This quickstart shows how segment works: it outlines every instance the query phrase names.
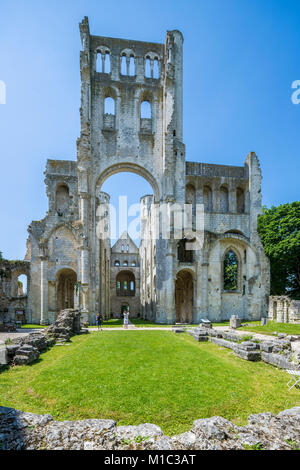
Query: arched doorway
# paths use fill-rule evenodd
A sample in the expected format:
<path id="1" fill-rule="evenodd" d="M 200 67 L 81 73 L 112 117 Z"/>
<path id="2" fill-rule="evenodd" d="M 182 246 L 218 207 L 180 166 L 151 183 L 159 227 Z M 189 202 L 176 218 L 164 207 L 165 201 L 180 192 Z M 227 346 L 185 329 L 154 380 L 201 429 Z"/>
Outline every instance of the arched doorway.
<path id="1" fill-rule="evenodd" d="M 181 270 L 177 275 L 175 283 L 175 293 L 176 315 L 176 323 L 193 323 L 193 306 L 194 302 L 193 285 L 193 277 L 191 273 L 186 270 Z"/>
<path id="2" fill-rule="evenodd" d="M 74 308 L 75 285 L 77 282 L 77 276 L 75 272 L 71 269 L 66 268 L 62 270 L 57 274 L 57 311 L 59 312 L 66 309 L 70 309 Z"/>

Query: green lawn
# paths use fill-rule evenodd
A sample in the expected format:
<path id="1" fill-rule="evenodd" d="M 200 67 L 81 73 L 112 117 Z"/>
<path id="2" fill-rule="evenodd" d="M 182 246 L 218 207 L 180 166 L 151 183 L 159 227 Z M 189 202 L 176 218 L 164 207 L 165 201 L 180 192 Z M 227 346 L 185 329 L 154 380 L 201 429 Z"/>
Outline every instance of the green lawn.
<path id="1" fill-rule="evenodd" d="M 152 322 L 138 318 L 136 319 L 131 318 L 130 321 L 132 323 L 137 327 L 144 327 L 142 328 L 149 327 L 167 327 L 171 328 L 172 326 L 173 325 L 168 325 L 162 324 L 162 325 Z M 123 327 L 124 320 L 122 319 L 111 319 L 104 321 L 103 326 L 105 328 L 114 328 L 119 327 L 117 328 Z M 90 325 L 89 328 L 96 328 L 98 327 L 94 325 Z"/>
<path id="2" fill-rule="evenodd" d="M 239 328 L 239 330 L 249 331 L 262 334 L 271 335 L 276 332 L 281 333 L 286 333 L 290 335 L 300 335 L 300 324 L 292 324 L 282 323 L 270 322 L 269 320 L 268 325 L 262 326 L 261 327 L 261 322 L 252 322 L 250 326 L 246 327 Z"/>
<path id="3" fill-rule="evenodd" d="M 57 420 L 68 420 L 93 418 L 114 419 L 121 425 L 150 422 L 161 426 L 164 432 L 170 434 L 181 433 L 191 428 L 193 420 L 218 415 L 232 420 L 237 424 L 246 424 L 248 414 L 269 411 L 277 413 L 287 408 L 300 405 L 300 390 L 295 388 L 288 392 L 286 385 L 289 379 L 288 374 L 264 363 L 249 363 L 235 356 L 232 351 L 223 349 L 211 343 L 198 343 L 187 334 L 177 336 L 168 331 L 112 331 L 74 337 L 69 346 L 55 347 L 40 356 L 40 360 L 31 366 L 16 367 L 4 371 L 0 376 L 0 405 L 34 413 L 51 414 Z"/>
<path id="4" fill-rule="evenodd" d="M 40 329 L 47 328 L 47 326 L 35 324 L 26 324 L 21 326 L 22 329 Z"/>
<path id="5" fill-rule="evenodd" d="M 130 321 L 137 327 L 163 327 L 170 328 L 175 325 L 165 324 L 160 324 L 148 321 L 143 319 L 137 318 L 138 319 L 131 318 Z M 112 328 L 117 327 L 119 328 L 123 326 L 123 319 L 110 319 L 105 321 L 104 320 L 103 327 L 106 328 Z M 229 320 L 228 322 L 214 323 L 213 322 L 213 326 L 229 326 Z M 198 322 L 197 324 L 191 324 L 187 325 L 187 326 L 192 328 L 200 326 Z M 90 324 L 89 328 L 95 328 L 95 326 L 91 325 Z"/>

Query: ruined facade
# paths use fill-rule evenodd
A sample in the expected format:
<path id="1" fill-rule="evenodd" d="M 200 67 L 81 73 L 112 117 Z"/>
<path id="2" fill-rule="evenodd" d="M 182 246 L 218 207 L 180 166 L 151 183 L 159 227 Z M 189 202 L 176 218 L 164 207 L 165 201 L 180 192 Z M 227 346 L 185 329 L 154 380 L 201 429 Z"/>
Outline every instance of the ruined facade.
<path id="1" fill-rule="evenodd" d="M 0 324 L 9 323 L 11 319 L 24 323 L 29 316 L 28 301 L 27 293 L 30 288 L 30 263 L 27 261 L 11 261 L 0 259 Z M 26 277 L 27 281 L 26 290 L 25 286 L 20 279 Z"/>
<path id="2" fill-rule="evenodd" d="M 28 321 L 46 323 L 53 322 L 61 309 L 80 308 L 82 316 L 93 323 L 98 310 L 106 317 L 120 315 L 124 306 L 129 302 L 132 314 L 161 323 L 187 322 L 196 324 L 203 317 L 218 321 L 228 319 L 234 313 L 242 318 L 257 319 L 266 314 L 269 291 L 269 266 L 257 230 L 257 217 L 261 210 L 261 171 L 257 156 L 253 153 L 248 154 L 244 166 L 226 166 L 185 161 L 186 156 L 182 130 L 183 104 L 182 88 L 183 64 L 183 37 L 179 31 L 168 31 L 165 44 L 151 43 L 90 35 L 88 19 L 84 18 L 80 26 L 82 49 L 80 56 L 81 86 L 81 132 L 78 142 L 77 161 L 48 160 L 45 174 L 49 208 L 45 219 L 31 223 L 29 230 L 30 289 L 28 295 Z M 153 195 L 141 199 L 141 243 L 139 249 L 129 240 L 129 251 L 126 260 L 120 241 L 111 250 L 109 216 L 109 196 L 101 190 L 104 181 L 117 172 L 133 172 L 145 178 L 153 188 Z M 174 205 L 189 204 L 192 208 L 190 235 L 174 236 Z M 171 215 L 170 237 L 163 237 L 162 219 L 155 216 L 152 209 L 165 206 Z M 199 204 L 204 208 L 204 232 L 199 230 L 195 221 Z M 203 245 L 194 244 L 192 250 L 188 241 L 202 238 Z"/>
<path id="3" fill-rule="evenodd" d="M 111 253 L 110 284 L 110 316 L 113 318 L 118 318 L 123 314 L 124 310 L 129 308 L 131 318 L 140 316 L 141 311 L 140 298 L 140 261 L 139 250 L 126 231 L 112 248 Z"/>
<path id="4" fill-rule="evenodd" d="M 291 300 L 288 296 L 270 296 L 269 301 L 269 307 L 268 318 L 272 321 L 280 323 L 296 323 L 300 324 L 300 301 L 295 300 Z"/>

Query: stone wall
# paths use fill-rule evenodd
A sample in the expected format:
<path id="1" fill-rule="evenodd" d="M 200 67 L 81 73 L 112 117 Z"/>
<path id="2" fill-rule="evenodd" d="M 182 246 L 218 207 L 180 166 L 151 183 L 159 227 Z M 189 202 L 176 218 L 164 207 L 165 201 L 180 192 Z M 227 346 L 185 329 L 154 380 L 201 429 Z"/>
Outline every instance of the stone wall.
<path id="1" fill-rule="evenodd" d="M 270 320 L 280 323 L 296 323 L 300 324 L 300 301 L 292 300 L 287 296 L 269 296 L 269 311 L 268 316 Z"/>
<path id="2" fill-rule="evenodd" d="M 280 368 L 294 370 L 300 370 L 300 336 L 294 335 L 280 334 L 272 340 L 268 339 L 266 341 L 262 340 L 252 339 L 251 334 L 242 336 L 230 331 L 221 331 L 211 328 L 200 328 L 189 329 L 188 332 L 197 342 L 205 342 L 209 340 L 219 346 L 232 349 L 236 355 L 245 360 L 252 361 L 263 361 Z"/>
<path id="3" fill-rule="evenodd" d="M 18 280 L 19 276 L 24 275 L 27 277 L 27 293 L 30 289 L 31 283 L 31 274 L 30 263 L 27 261 L 18 260 L 14 261 L 6 260 L 0 260 L 0 323 L 13 321 L 14 322 L 19 320 L 23 322 L 30 322 L 31 318 L 31 312 L 30 307 L 28 304 L 28 297 L 26 293 L 19 289 Z M 22 310 L 23 314 L 17 314 L 17 312 L 21 312 Z"/>
<path id="4" fill-rule="evenodd" d="M 53 325 L 43 330 L 37 331 L 24 336 L 13 339 L 11 341 L 7 346 L 1 349 L 0 365 L 11 365 L 15 366 L 22 365 L 27 365 L 34 362 L 39 358 L 40 354 L 55 344 L 64 344 L 74 335 L 88 332 L 88 330 L 81 330 L 81 313 L 77 310 L 72 310 L 68 309 L 61 312 Z"/>
<path id="5" fill-rule="evenodd" d="M 1 450 L 148 450 L 243 450 L 247 449 L 256 450 L 294 450 L 300 448 L 300 406 L 281 412 L 277 416 L 271 413 L 263 413 L 249 416 L 247 426 L 237 426 L 223 417 L 215 417 L 196 420 L 190 431 L 171 437 L 164 435 L 161 429 L 153 424 L 144 424 L 137 426 L 117 426 L 113 420 L 90 419 L 91 420 L 57 422 L 49 415 L 37 415 L 30 413 L 26 413 L 9 408 L 0 407 L 0 438 Z"/>

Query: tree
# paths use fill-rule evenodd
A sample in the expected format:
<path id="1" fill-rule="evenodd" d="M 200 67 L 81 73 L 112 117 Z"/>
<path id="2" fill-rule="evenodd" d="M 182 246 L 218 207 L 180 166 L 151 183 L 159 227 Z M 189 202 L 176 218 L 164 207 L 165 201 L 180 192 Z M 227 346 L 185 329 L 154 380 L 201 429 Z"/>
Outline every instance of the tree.
<path id="1" fill-rule="evenodd" d="M 237 290 L 238 286 L 238 262 L 236 256 L 234 252 L 230 250 L 227 254 L 224 260 L 224 290 L 232 291 Z"/>
<path id="2" fill-rule="evenodd" d="M 300 299 L 300 201 L 284 204 L 277 207 L 272 206 L 270 209 L 263 208 L 263 214 L 258 217 L 258 229 L 266 254 L 270 258 L 271 274 L 271 295 L 288 295 L 294 299 Z"/>

